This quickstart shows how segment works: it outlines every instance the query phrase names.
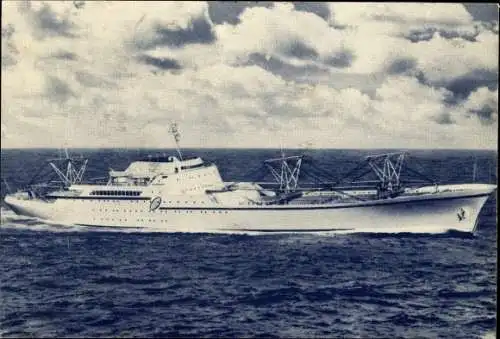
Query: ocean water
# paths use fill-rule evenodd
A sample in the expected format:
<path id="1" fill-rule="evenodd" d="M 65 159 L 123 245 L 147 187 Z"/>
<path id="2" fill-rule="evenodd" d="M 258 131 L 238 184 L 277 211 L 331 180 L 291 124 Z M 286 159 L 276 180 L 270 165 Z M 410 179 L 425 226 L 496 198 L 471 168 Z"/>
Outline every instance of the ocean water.
<path id="1" fill-rule="evenodd" d="M 49 224 L 40 220 L 17 216 L 2 205 L 0 235 L 0 337 L 259 337 L 378 338 L 471 338 L 494 337 L 496 323 L 497 225 L 496 196 L 491 196 L 481 213 L 478 232 L 474 235 L 457 232 L 438 234 L 362 234 L 340 235 L 295 234 L 250 235 L 155 233 L 80 228 Z M 443 151 L 412 151 L 418 161 L 412 163 L 427 175 L 448 182 L 472 181 L 474 160 L 477 164 L 476 177 L 477 182 L 496 183 L 497 152 L 480 151 Z M 278 150 L 185 150 L 218 164 L 222 176 L 227 180 L 244 180 L 258 168 L 261 160 L 278 155 Z M 12 191 L 24 185 L 44 161 L 57 155 L 57 150 L 1 150 L 2 197 L 7 191 L 4 178 Z M 129 162 L 153 152 L 149 150 L 73 150 L 72 154 L 82 154 L 89 157 L 91 166 L 96 165 L 89 175 L 104 176 L 109 168 L 123 170 Z M 323 150 L 306 152 L 336 175 L 344 173 L 366 154 L 381 151 Z M 287 154 L 299 153 L 290 149 Z"/>

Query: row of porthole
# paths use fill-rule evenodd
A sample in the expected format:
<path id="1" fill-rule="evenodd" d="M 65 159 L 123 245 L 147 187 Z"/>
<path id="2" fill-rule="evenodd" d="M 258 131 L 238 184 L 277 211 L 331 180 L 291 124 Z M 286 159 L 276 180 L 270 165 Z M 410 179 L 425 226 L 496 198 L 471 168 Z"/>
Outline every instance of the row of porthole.
<path id="1" fill-rule="evenodd" d="M 93 203 L 97 201 L 98 202 L 102 203 L 103 202 L 108 202 L 121 203 L 121 201 L 112 200 L 108 200 L 96 199 L 94 200 L 88 200 L 89 203 Z M 128 200 L 127 203 L 134 202 L 138 204 L 145 202 L 142 200 Z M 87 199 L 72 199 L 73 200 L 78 200 L 78 202 L 83 202 L 80 200 L 83 200 L 84 203 L 85 201 L 86 203 Z"/>
<path id="2" fill-rule="evenodd" d="M 180 214 L 184 212 L 186 214 L 191 214 L 195 211 L 191 210 L 187 210 L 177 209 L 179 210 L 173 209 L 175 210 L 171 210 L 171 213 L 178 213 Z M 223 214 L 223 213 L 227 214 L 228 213 L 227 209 L 226 211 L 218 210 L 212 210 L 212 214 Z M 206 214 L 210 212 L 207 210 L 200 210 L 201 215 L 202 214 L 204 213 Z M 168 213 L 168 210 L 161 210 L 158 212 L 163 213 Z"/>
<path id="3" fill-rule="evenodd" d="M 212 214 L 228 214 L 228 211 L 224 211 L 220 210 L 216 211 L 217 210 L 212 210 Z M 193 210 L 184 210 L 184 213 L 187 214 L 192 214 L 193 212 Z M 208 214 L 209 212 L 210 211 L 204 210 L 200 210 L 200 214 Z M 173 210 L 173 213 L 179 214 L 183 214 L 181 210 Z M 160 210 L 160 213 L 168 213 L 167 210 Z M 104 211 L 102 211 L 100 208 L 99 212 L 103 212 L 107 212 L 106 208 Z M 137 213 L 140 213 L 141 211 L 134 211 Z M 146 211 L 142 211 L 143 212 L 145 212 Z M 108 218 L 105 219 L 108 220 Z M 112 219 L 113 221 L 115 220 L 113 219 Z M 121 220 L 122 219 L 118 220 L 121 221 Z M 125 221 L 127 221 L 126 218 Z"/>
<path id="4" fill-rule="evenodd" d="M 115 219 L 113 218 L 109 219 L 111 218 L 100 218 L 101 221 L 114 221 Z M 129 220 L 125 219 L 117 219 L 117 221 L 122 222 L 122 221 L 126 222 Z"/>
<path id="5" fill-rule="evenodd" d="M 100 218 L 101 221 L 114 221 L 114 218 Z M 117 219 L 118 222 L 126 222 L 129 220 L 125 219 Z M 141 219 L 137 219 L 136 222 L 144 222 L 147 220 Z M 149 219 L 148 222 L 156 222 L 156 220 L 152 219 L 154 220 Z M 167 222 L 167 220 L 162 220 L 164 219 L 160 220 L 161 223 Z"/>
<path id="6" fill-rule="evenodd" d="M 178 179 L 196 179 L 196 176 L 192 175 L 182 175 L 182 173 Z M 213 176 L 213 173 L 206 173 L 206 172 L 202 175 L 205 176 Z M 198 173 L 197 178 L 201 178 L 203 176 L 199 174 Z"/>
<path id="7" fill-rule="evenodd" d="M 146 212 L 146 210 L 128 210 L 129 213 L 137 213 Z M 110 210 L 109 212 L 127 212 L 127 210 L 125 209 L 123 210 Z M 109 211 L 106 209 L 99 209 L 98 211 L 101 212 L 107 212 Z M 97 211 L 97 210 L 96 209 L 92 209 L 92 211 Z"/>
<path id="8" fill-rule="evenodd" d="M 198 201 L 193 201 L 193 204 L 199 204 L 197 203 L 205 204 L 205 202 L 204 201 L 196 202 Z M 185 204 L 189 204 L 189 201 L 184 201 Z M 171 204 L 174 202 L 172 201 L 168 201 L 169 204 Z M 176 201 L 177 204 L 179 204 L 182 202 L 180 201 Z"/>
<path id="9" fill-rule="evenodd" d="M 204 187 L 200 186 L 196 186 L 186 190 L 186 192 L 197 191 L 201 190 L 202 189 L 207 187 L 207 185 L 203 186 Z"/>
<path id="10" fill-rule="evenodd" d="M 128 210 L 129 213 L 138 213 L 147 212 L 149 211 L 146 210 Z M 127 212 L 127 210 L 125 209 L 123 210 L 110 210 L 109 212 Z M 97 211 L 102 212 L 107 212 L 109 211 L 106 209 L 100 209 Z M 183 213 L 179 210 L 173 210 L 173 213 Z M 183 212 L 189 213 L 193 213 L 193 211 L 191 210 L 186 210 Z M 167 213 L 167 210 L 161 210 L 158 212 L 163 213 Z M 208 213 L 207 211 L 203 210 L 199 212 L 202 213 Z M 223 211 L 219 210 L 219 214 L 222 214 Z M 96 210 L 96 209 L 92 209 L 93 212 L 98 210 Z M 213 211 L 211 212 L 215 213 L 217 212 Z M 225 213 L 228 213 L 226 210 Z M 150 211 L 149 212 L 153 212 L 154 211 Z"/>

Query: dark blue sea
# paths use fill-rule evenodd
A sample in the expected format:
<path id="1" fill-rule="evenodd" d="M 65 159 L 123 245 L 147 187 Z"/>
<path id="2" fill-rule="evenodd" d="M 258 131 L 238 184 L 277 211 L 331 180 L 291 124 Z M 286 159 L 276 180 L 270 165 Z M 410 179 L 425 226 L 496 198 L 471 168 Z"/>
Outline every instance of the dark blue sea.
<path id="1" fill-rule="evenodd" d="M 329 235 L 307 234 L 229 235 L 131 232 L 80 228 L 46 224 L 40 220 L 17 216 L 3 206 L 1 210 L 0 247 L 0 337 L 186 337 L 241 338 L 245 337 L 360 338 L 494 338 L 496 329 L 497 219 L 496 198 L 492 195 L 481 213 L 478 232 L 474 235 L 457 232 L 438 234 L 369 234 Z M 497 183 L 497 151 L 412 151 L 421 172 L 442 182 L 472 182 L 474 161 L 477 182 Z M 267 158 L 279 155 L 279 150 L 240 150 L 203 149 L 184 151 L 217 163 L 224 180 L 244 180 Z M 1 150 L 2 197 L 10 190 L 22 187 L 45 161 L 58 155 L 58 150 L 32 150 Z M 90 159 L 88 175 L 105 176 L 109 168 L 124 170 L 130 161 L 164 150 L 71 150 L 72 155 L 82 154 Z M 318 150 L 305 152 L 329 168 L 330 172 L 340 176 L 365 155 L 383 150 Z M 287 149 L 287 155 L 304 152 Z"/>

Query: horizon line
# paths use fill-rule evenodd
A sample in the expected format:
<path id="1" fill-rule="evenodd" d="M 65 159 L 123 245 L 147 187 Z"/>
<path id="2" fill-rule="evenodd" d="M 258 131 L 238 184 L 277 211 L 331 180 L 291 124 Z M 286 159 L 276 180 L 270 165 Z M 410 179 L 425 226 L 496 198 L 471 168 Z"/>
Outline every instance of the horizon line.
<path id="1" fill-rule="evenodd" d="M 282 149 L 297 150 L 452 150 L 475 151 L 498 151 L 498 148 L 463 148 L 441 147 L 433 148 L 429 147 L 361 147 L 357 148 L 353 147 L 285 147 Z M 111 149 L 142 150 L 176 150 L 176 147 L 137 147 L 99 146 L 93 147 L 68 147 L 64 148 L 60 147 L 0 147 L 0 151 L 5 150 L 25 150 L 42 149 L 46 150 L 83 149 L 89 150 L 94 149 Z M 263 150 L 278 150 L 282 148 L 278 147 L 205 147 L 201 147 L 182 147 L 181 149 L 233 149 L 237 150 L 239 149 L 244 150 L 248 149 Z"/>

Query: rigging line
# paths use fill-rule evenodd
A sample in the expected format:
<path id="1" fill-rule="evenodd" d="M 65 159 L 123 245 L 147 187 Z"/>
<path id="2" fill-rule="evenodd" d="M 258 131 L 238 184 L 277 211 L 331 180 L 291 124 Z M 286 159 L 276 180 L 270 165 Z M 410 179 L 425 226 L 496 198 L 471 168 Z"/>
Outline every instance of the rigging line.
<path id="1" fill-rule="evenodd" d="M 407 181 L 402 182 L 412 184 L 412 183 L 414 184 L 410 187 L 413 189 L 415 189 L 427 186 L 430 184 L 426 181 L 415 181 L 411 182 Z"/>
<path id="2" fill-rule="evenodd" d="M 425 166 L 419 158 L 415 156 L 412 156 L 408 155 L 407 158 L 407 165 L 411 159 L 412 160 L 414 161 L 416 166 L 415 165 L 417 171 L 422 172 L 431 171 L 432 176 L 436 175 L 434 173 L 433 166 Z"/>
<path id="3" fill-rule="evenodd" d="M 366 199 L 363 199 L 361 198 L 345 192 L 345 191 L 337 189 L 335 189 L 332 185 L 325 182 L 320 179 L 320 184 L 321 184 L 327 187 L 325 188 L 321 188 L 318 190 L 330 190 L 337 193 L 347 196 L 360 201 L 366 201 Z"/>
<path id="4" fill-rule="evenodd" d="M 3 183 L 4 183 L 6 187 L 8 192 L 11 193 L 12 193 L 11 189 L 6 179 L 4 177 L 3 179 Z"/>
<path id="5" fill-rule="evenodd" d="M 421 173 L 411 168 L 406 165 L 404 165 L 405 170 L 406 170 L 415 174 L 434 184 L 438 183 L 437 182 L 436 180 L 432 179 Z"/>
<path id="6" fill-rule="evenodd" d="M 414 183 L 424 183 L 429 184 L 428 180 L 414 179 L 400 179 L 401 183 L 407 183 L 409 184 Z"/>
<path id="7" fill-rule="evenodd" d="M 362 168 L 367 165 L 368 161 L 369 160 L 364 160 L 346 174 L 341 177 L 341 179 L 337 180 L 334 185 L 336 185 L 340 183 L 346 178 L 354 174 L 354 173 Z M 371 167 L 370 170 L 371 172 Z"/>
<path id="8" fill-rule="evenodd" d="M 263 164 L 260 165 L 260 166 L 252 170 L 251 170 L 243 175 L 243 178 L 249 178 L 246 180 L 250 180 L 252 182 L 259 181 L 264 177 L 267 175 L 267 170 Z"/>
<path id="9" fill-rule="evenodd" d="M 87 167 L 90 169 L 93 168 L 91 169 L 108 170 L 109 168 L 109 163 L 101 163 L 93 162 L 91 166 Z"/>
<path id="10" fill-rule="evenodd" d="M 313 171 L 309 171 L 308 174 L 315 179 L 317 183 L 319 183 L 323 185 L 327 185 L 331 186 L 332 184 L 332 180 L 323 176 L 319 175 Z"/>
<path id="11" fill-rule="evenodd" d="M 325 181 L 322 178 L 311 172 L 307 171 L 303 171 L 302 173 L 307 177 L 312 178 L 315 182 L 316 183 L 322 184 Z"/>
<path id="12" fill-rule="evenodd" d="M 325 177 L 322 174 L 312 168 L 306 168 L 308 169 L 303 169 L 301 174 L 302 174 L 307 177 L 311 178 L 317 182 L 315 183 L 319 183 L 323 184 L 330 179 Z"/>
<path id="13" fill-rule="evenodd" d="M 348 193 L 345 191 L 333 188 L 334 187 L 329 187 L 328 189 L 335 192 L 340 194 L 345 195 L 352 198 L 356 200 L 363 201 L 367 201 L 367 199 L 364 199 Z M 322 189 L 320 190 L 324 190 L 326 189 Z"/>
<path id="14" fill-rule="evenodd" d="M 315 167 L 317 168 L 313 167 L 309 170 L 315 171 L 314 172 L 324 178 L 331 183 L 332 186 L 341 181 L 338 178 L 338 176 L 333 176 L 329 175 L 323 171 L 322 172 L 321 168 Z"/>
<path id="15" fill-rule="evenodd" d="M 372 172 L 372 169 L 370 168 L 366 170 L 366 171 L 359 175 L 351 179 L 351 182 L 353 182 L 358 179 L 366 175 L 367 174 Z M 376 181 L 379 182 L 379 180 Z"/>
<path id="16" fill-rule="evenodd" d="M 265 169 L 265 164 L 263 163 L 258 163 L 260 164 L 252 169 L 249 169 L 245 175 L 254 174 L 262 170 L 263 169 Z"/>
<path id="17" fill-rule="evenodd" d="M 327 177 L 332 180 L 338 176 L 337 174 L 333 174 L 333 173 L 317 165 L 313 162 L 312 161 L 308 161 L 306 164 L 310 167 L 315 169 L 323 174 L 323 176 Z"/>
<path id="18" fill-rule="evenodd" d="M 361 201 L 366 201 L 366 199 L 361 198 L 345 192 L 344 190 L 336 189 L 335 187 L 339 182 L 333 183 L 335 184 L 330 184 L 326 182 L 325 182 L 320 179 L 320 183 L 325 186 L 327 187 L 325 188 L 320 188 L 320 190 L 327 190 L 327 189 L 343 195 L 345 195 L 354 199 Z"/>
<path id="19" fill-rule="evenodd" d="M 404 164 L 403 167 L 405 170 L 415 174 L 422 178 L 423 178 L 428 181 L 434 183 L 436 183 L 436 180 L 433 179 L 417 170 L 410 167 L 409 166 L 408 164 Z"/>
<path id="20" fill-rule="evenodd" d="M 304 169 L 302 170 L 302 174 L 303 174 L 310 177 L 314 179 L 318 182 L 322 183 L 331 179 L 327 177 L 326 177 L 320 173 L 318 173 L 318 171 L 311 168 L 309 169 Z"/>
<path id="21" fill-rule="evenodd" d="M 267 174 L 263 174 L 257 175 L 259 176 L 253 175 L 248 177 L 250 182 L 255 182 L 262 181 L 262 180 L 265 176 Z"/>
<path id="22" fill-rule="evenodd" d="M 36 173 L 32 176 L 30 181 L 26 184 L 29 185 L 31 185 L 35 180 L 36 179 L 41 175 L 43 171 L 47 171 L 47 169 L 50 169 L 49 165 L 50 161 L 48 161 L 42 166 L 40 166 L 40 167 Z M 48 174 L 49 173 L 45 174 L 48 175 Z M 52 172 L 51 170 L 50 173 Z"/>
<path id="23" fill-rule="evenodd" d="M 334 179 L 339 175 L 335 174 L 335 175 L 321 167 L 312 162 L 308 162 L 305 164 L 307 164 L 306 168 L 308 168 L 308 166 L 311 170 L 315 170 L 318 174 L 319 172 L 323 177 L 327 178 L 332 181 L 336 180 Z"/>
<path id="24" fill-rule="evenodd" d="M 53 180 L 52 179 L 56 177 L 58 175 L 54 172 L 51 172 L 50 175 L 47 176 L 47 183 L 49 183 Z M 37 184 L 31 183 L 27 185 L 25 185 L 25 187 L 30 188 L 30 186 L 34 186 Z"/>

